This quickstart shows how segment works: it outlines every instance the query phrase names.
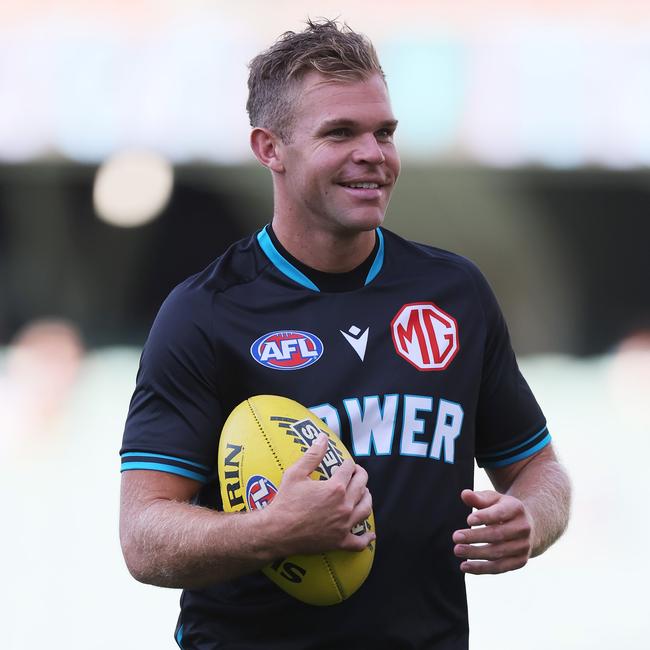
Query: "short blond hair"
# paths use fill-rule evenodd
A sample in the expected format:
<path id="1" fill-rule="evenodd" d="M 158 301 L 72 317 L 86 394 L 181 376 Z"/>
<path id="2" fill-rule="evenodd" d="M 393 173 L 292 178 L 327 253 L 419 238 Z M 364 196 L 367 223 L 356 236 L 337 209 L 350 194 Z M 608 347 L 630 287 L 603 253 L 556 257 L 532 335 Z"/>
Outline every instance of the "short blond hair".
<path id="1" fill-rule="evenodd" d="M 266 128 L 274 132 L 285 142 L 290 142 L 293 118 L 292 108 L 298 92 L 300 82 L 308 71 L 316 71 L 337 80 L 346 81 L 365 79 L 374 74 L 379 74 L 385 79 L 375 48 L 365 36 L 355 32 L 345 23 L 341 24 L 332 20 L 323 19 L 318 21 L 308 20 L 306 29 L 301 32 L 286 32 L 269 48 L 255 57 L 250 63 L 248 84 L 249 94 L 246 106 L 251 126 Z"/>

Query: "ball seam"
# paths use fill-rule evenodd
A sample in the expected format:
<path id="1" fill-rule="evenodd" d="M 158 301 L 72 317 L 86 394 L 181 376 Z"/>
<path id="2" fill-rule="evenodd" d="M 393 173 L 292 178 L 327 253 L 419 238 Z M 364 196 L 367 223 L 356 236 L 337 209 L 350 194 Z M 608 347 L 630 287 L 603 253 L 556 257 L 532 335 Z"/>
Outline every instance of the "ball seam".
<path id="1" fill-rule="evenodd" d="M 325 563 L 326 567 L 335 586 L 342 601 L 346 599 L 346 595 L 342 585 L 331 565 L 329 560 L 326 554 L 321 554 L 322 557 Z"/>
<path id="2" fill-rule="evenodd" d="M 276 462 L 281 471 L 282 472 L 286 471 L 276 453 L 274 448 L 269 439 L 258 417 L 253 405 L 250 400 L 246 400 L 249 407 L 252 415 L 256 422 L 260 431 Z"/>

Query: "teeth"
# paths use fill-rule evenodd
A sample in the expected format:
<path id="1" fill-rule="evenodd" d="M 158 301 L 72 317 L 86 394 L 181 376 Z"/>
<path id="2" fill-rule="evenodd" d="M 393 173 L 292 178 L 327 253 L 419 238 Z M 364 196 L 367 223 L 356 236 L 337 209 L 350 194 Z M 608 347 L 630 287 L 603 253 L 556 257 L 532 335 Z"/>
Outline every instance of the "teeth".
<path id="1" fill-rule="evenodd" d="M 353 183 L 347 184 L 347 186 L 353 188 L 372 189 L 376 189 L 380 186 L 376 183 L 367 182 L 364 182 L 360 183 Z"/>

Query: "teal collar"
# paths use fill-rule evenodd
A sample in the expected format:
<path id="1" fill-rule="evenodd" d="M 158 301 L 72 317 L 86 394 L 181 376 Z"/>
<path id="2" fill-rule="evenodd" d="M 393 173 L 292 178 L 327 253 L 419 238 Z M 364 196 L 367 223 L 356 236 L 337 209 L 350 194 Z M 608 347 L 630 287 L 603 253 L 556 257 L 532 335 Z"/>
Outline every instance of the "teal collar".
<path id="1" fill-rule="evenodd" d="M 316 292 L 320 292 L 320 290 L 313 281 L 284 257 L 278 250 L 271 239 L 266 226 L 257 234 L 257 239 L 264 253 L 278 270 L 283 274 L 298 284 L 306 288 Z M 379 244 L 375 258 L 367 275 L 364 282 L 364 286 L 368 285 L 378 274 L 382 268 L 384 257 L 384 239 L 380 227 L 376 231 Z"/>

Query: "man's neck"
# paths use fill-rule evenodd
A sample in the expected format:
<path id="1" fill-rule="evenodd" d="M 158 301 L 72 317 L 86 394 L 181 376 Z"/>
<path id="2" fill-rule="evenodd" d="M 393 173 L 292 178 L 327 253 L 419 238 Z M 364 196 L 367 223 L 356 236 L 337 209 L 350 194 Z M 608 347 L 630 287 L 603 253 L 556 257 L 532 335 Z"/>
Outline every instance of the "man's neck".
<path id="1" fill-rule="evenodd" d="M 353 270 L 365 261 L 371 253 L 375 245 L 376 237 L 375 230 L 356 232 L 349 235 L 342 233 L 312 229 L 291 227 L 282 219 L 275 216 L 272 223 L 273 231 L 284 248 L 295 258 L 312 269 L 329 273 L 343 273 Z"/>

